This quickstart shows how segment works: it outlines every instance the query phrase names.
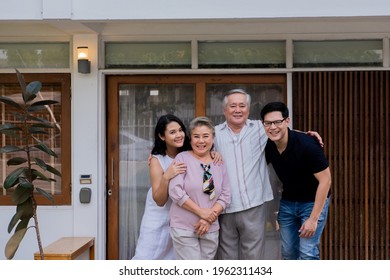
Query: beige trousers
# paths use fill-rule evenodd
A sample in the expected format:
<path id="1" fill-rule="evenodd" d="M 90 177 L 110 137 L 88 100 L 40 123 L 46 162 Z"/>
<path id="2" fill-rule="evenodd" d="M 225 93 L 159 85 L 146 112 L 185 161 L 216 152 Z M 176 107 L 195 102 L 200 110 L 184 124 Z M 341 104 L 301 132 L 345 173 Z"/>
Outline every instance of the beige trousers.
<path id="1" fill-rule="evenodd" d="M 171 228 L 170 230 L 176 259 L 181 260 L 213 260 L 217 250 L 218 244 L 219 233 L 218 231 L 207 233 L 200 237 L 193 231 L 185 230 L 177 228 Z"/>

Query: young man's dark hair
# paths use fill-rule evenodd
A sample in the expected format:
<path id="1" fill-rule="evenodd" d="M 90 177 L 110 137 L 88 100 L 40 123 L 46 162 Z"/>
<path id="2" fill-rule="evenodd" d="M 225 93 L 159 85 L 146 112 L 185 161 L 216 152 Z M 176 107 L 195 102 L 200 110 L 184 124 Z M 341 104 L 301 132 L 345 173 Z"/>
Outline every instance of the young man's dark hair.
<path id="1" fill-rule="evenodd" d="M 264 115 L 271 112 L 278 111 L 282 113 L 282 117 L 285 118 L 289 117 L 289 112 L 288 108 L 284 103 L 280 102 L 271 102 L 267 104 L 266 104 L 261 111 L 261 112 L 260 116 L 262 121 L 264 121 Z"/>

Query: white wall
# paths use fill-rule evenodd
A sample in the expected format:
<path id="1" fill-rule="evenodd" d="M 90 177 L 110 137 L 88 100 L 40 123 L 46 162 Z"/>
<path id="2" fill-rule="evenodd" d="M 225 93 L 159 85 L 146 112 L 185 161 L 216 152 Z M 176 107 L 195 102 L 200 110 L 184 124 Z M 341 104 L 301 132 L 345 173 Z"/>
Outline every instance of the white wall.
<path id="1" fill-rule="evenodd" d="M 102 138 L 104 140 L 104 114 L 101 108 L 104 97 L 104 93 L 99 92 L 98 53 L 98 35 L 73 35 L 73 42 L 74 60 L 72 82 L 72 191 L 73 204 L 74 209 L 73 216 L 73 224 L 74 230 L 72 236 L 91 236 L 96 238 L 95 257 L 99 259 L 105 258 L 104 252 L 105 244 L 105 187 L 104 183 L 105 173 L 105 160 L 101 158 L 105 155 Z M 77 72 L 77 46 L 88 46 L 89 50 L 89 58 L 91 62 L 91 73 L 87 74 L 82 74 Z M 79 195 L 81 187 L 86 187 L 91 188 L 92 192 L 91 202 L 87 204 L 80 203 L 79 199 Z M 92 176 L 92 185 L 80 184 L 80 175 L 85 174 Z"/>
<path id="2" fill-rule="evenodd" d="M 176 0 L 135 0 L 131 1 L 125 0 L 114 0 L 110 1 L 100 0 L 23 0 L 14 1 L 3 0 L 0 11 L 0 19 L 51 19 L 59 18 L 95 20 L 110 19 L 194 19 L 217 18 L 248 18 L 311 17 L 346 16 L 377 16 L 390 14 L 390 6 L 387 0 L 331 0 L 323 1 L 301 0 L 292 1 L 288 0 L 273 1 L 249 0 L 234 1 L 230 0 L 200 0 L 196 1 Z"/>

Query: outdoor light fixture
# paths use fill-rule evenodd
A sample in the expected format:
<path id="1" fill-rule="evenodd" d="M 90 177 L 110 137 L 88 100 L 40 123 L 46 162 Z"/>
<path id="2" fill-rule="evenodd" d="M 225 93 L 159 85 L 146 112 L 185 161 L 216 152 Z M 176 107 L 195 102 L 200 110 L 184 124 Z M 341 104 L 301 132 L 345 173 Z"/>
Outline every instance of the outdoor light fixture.
<path id="1" fill-rule="evenodd" d="M 88 47 L 84 46 L 80 47 L 77 47 L 78 63 L 78 72 L 81 73 L 90 73 L 90 62 L 88 59 Z"/>

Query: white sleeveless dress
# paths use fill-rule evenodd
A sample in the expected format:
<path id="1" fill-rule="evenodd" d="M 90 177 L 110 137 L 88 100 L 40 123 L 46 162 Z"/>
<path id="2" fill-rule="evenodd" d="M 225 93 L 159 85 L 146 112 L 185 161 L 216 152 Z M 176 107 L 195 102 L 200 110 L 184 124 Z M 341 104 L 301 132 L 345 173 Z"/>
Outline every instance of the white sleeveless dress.
<path id="1" fill-rule="evenodd" d="M 135 256 L 131 259 L 136 260 L 175 260 L 173 246 L 169 229 L 169 210 L 172 202 L 169 197 L 166 204 L 162 207 L 158 206 L 153 199 L 152 194 L 152 188 L 150 188 L 147 195 L 144 214 L 142 220 L 140 230 L 140 234 L 136 247 Z M 152 155 L 158 159 L 160 164 L 165 172 L 168 167 L 172 163 L 173 159 L 167 156 L 157 155 Z"/>

